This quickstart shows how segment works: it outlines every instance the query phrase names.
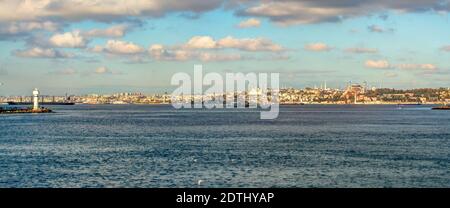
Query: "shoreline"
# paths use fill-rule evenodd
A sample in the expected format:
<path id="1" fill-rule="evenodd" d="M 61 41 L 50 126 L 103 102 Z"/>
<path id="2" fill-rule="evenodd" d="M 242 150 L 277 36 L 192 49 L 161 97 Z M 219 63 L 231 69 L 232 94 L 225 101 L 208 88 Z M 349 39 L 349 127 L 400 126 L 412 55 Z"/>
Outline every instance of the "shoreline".
<path id="1" fill-rule="evenodd" d="M 21 108 L 23 109 L 17 108 L 12 108 L 8 109 L 0 108 L 0 114 L 33 114 L 48 113 L 52 113 L 53 111 L 49 109 L 45 108 L 40 108 L 42 109 L 35 110 L 28 108 Z"/>
<path id="2" fill-rule="evenodd" d="M 414 106 L 435 105 L 442 105 L 442 103 L 423 103 L 419 104 L 415 103 L 355 103 L 306 103 L 281 103 L 278 105 L 283 106 L 292 106 L 313 105 L 397 105 Z M 122 104 L 102 103 L 97 104 L 91 103 L 77 103 L 74 105 L 115 105 L 119 106 L 124 105 L 122 106 L 131 105 L 172 105 L 169 103 L 132 103 Z"/>
<path id="3" fill-rule="evenodd" d="M 283 106 L 294 106 L 315 105 L 343 105 L 341 106 L 348 105 L 388 105 L 407 106 L 415 106 L 436 105 L 443 105 L 443 103 L 419 103 L 421 104 L 413 103 L 281 103 L 278 105 Z M 81 105 L 113 105 L 117 106 L 138 105 L 156 105 L 154 106 L 161 105 L 161 106 L 168 105 L 172 105 L 169 103 L 126 103 L 122 104 L 104 103 L 76 103 L 72 106 Z M 0 103 L 0 106 L 27 106 L 25 105 L 8 105 L 8 103 Z M 54 106 L 54 105 L 43 105 L 46 106 Z M 59 106 L 60 105 L 56 105 L 55 106 Z"/>

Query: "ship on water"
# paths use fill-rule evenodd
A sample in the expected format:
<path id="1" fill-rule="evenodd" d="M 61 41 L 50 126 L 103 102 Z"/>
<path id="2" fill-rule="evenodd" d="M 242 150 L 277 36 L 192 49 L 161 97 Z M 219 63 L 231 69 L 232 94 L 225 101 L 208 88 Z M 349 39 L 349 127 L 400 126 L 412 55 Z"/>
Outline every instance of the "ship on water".
<path id="1" fill-rule="evenodd" d="M 419 106 L 423 104 L 419 102 L 415 103 L 402 103 L 396 104 L 399 106 Z"/>
<path id="2" fill-rule="evenodd" d="M 75 105 L 75 103 L 73 102 L 41 102 L 40 105 L 69 105 Z M 30 102 L 8 102 L 5 104 L 12 105 L 31 105 L 34 103 Z"/>
<path id="3" fill-rule="evenodd" d="M 432 110 L 450 110 L 450 105 L 442 105 L 444 106 L 434 107 L 433 106 Z"/>
<path id="4" fill-rule="evenodd" d="M 431 110 L 450 110 L 450 104 L 445 102 L 440 106 L 431 108 L 433 109 Z"/>
<path id="5" fill-rule="evenodd" d="M 55 97 L 53 97 L 52 101 L 48 102 L 49 101 L 45 102 L 43 99 L 43 97 L 41 97 L 41 100 L 40 105 L 46 106 L 51 105 L 75 105 L 75 103 L 70 100 L 70 97 L 66 98 L 65 100 L 60 102 L 55 100 Z M 22 106 L 23 105 L 33 105 L 33 102 L 25 102 L 21 101 L 17 102 L 13 101 L 10 101 L 5 104 L 11 105 L 15 105 L 14 106 L 18 105 Z"/>

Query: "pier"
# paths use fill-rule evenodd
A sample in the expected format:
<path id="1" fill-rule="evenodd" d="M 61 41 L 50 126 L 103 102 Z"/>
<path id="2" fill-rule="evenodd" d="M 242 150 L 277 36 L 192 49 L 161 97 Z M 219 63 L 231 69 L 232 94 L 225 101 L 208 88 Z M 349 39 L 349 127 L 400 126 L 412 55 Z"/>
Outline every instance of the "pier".
<path id="1" fill-rule="evenodd" d="M 40 107 L 39 102 L 39 91 L 36 87 L 33 91 L 33 106 L 30 108 L 6 107 L 0 107 L 0 114 L 16 114 L 35 113 L 52 113 L 53 111 L 49 109 L 42 107 Z"/>
<path id="2" fill-rule="evenodd" d="M 4 108 L 0 107 L 0 114 L 16 114 L 33 113 L 52 113 L 53 111 L 49 109 L 45 108 L 36 109 L 26 108 L 15 108 L 17 107 L 11 108 Z"/>

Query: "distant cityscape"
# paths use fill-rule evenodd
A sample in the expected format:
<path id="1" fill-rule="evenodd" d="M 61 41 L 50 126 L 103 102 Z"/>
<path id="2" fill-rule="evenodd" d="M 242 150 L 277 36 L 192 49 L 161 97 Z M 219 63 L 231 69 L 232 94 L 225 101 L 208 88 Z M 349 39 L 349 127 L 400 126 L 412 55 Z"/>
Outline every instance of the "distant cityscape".
<path id="1" fill-rule="evenodd" d="M 367 87 L 365 84 L 350 84 L 344 89 L 337 89 L 327 88 L 326 85 L 321 87 L 307 87 L 303 89 L 287 88 L 280 89 L 279 94 L 279 98 L 280 104 L 437 104 L 450 103 L 450 88 L 399 89 Z M 69 102 L 79 104 L 168 104 L 172 101 L 170 93 L 146 95 L 138 92 L 131 93 L 125 92 L 126 93 L 106 94 L 70 95 L 58 96 L 52 96 L 48 95 L 40 96 L 40 102 Z M 232 92 L 224 94 L 204 95 L 187 95 L 175 98 L 185 102 L 189 102 L 208 99 L 208 100 L 225 99 L 230 97 L 245 96 L 247 100 L 256 95 L 260 95 L 262 91 L 258 89 L 252 89 L 245 92 Z M 0 103 L 17 102 L 31 102 L 32 96 L 0 96 Z"/>

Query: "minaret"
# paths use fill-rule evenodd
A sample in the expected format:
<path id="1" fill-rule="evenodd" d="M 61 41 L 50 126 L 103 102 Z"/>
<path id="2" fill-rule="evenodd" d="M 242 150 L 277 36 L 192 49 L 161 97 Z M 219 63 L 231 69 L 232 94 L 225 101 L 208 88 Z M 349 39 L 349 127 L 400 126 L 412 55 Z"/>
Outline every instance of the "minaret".
<path id="1" fill-rule="evenodd" d="M 36 87 L 33 91 L 33 110 L 39 110 L 39 92 L 37 88 Z"/>

